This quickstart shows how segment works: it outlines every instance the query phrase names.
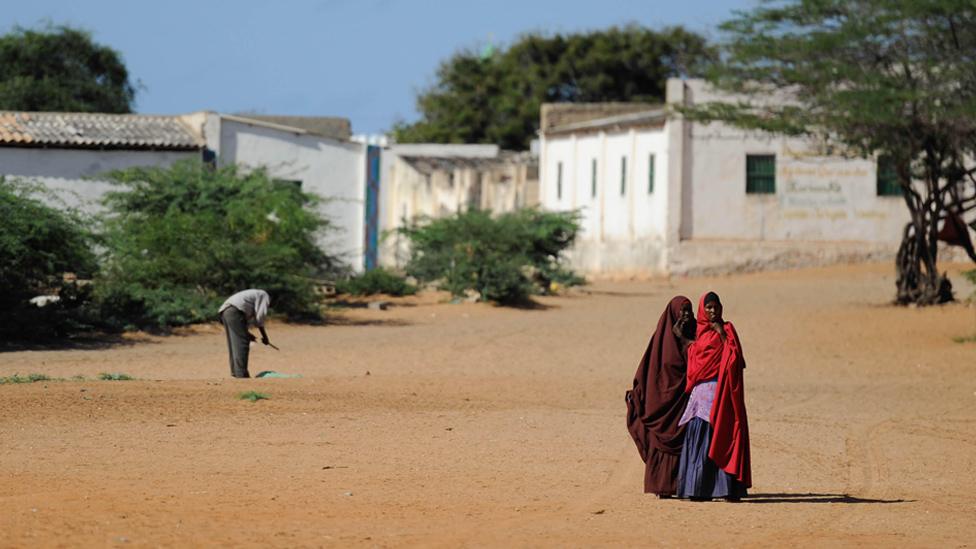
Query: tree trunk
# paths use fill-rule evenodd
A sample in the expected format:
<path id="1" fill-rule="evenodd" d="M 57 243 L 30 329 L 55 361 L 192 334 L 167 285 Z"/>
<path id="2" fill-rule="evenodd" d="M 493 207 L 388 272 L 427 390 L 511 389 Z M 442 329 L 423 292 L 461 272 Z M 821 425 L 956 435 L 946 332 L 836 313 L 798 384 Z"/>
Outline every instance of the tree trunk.
<path id="1" fill-rule="evenodd" d="M 945 275 L 938 272 L 937 265 L 938 242 L 937 238 L 939 215 L 938 208 L 919 209 L 914 201 L 909 199 L 908 203 L 912 221 L 906 225 L 896 259 L 897 289 L 896 303 L 904 305 L 912 304 L 921 305 L 929 305 L 948 302 L 954 300 L 951 283 Z"/>

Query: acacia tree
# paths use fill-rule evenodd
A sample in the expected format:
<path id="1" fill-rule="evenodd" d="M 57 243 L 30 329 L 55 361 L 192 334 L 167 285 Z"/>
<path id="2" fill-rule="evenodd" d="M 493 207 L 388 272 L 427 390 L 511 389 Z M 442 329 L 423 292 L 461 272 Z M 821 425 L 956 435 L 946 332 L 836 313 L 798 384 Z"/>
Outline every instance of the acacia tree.
<path id="1" fill-rule="evenodd" d="M 702 36 L 676 26 L 657 31 L 633 25 L 585 33 L 562 35 L 527 34 L 506 49 L 481 52 L 470 50 L 459 52 L 439 66 L 434 84 L 416 98 L 421 120 L 411 124 L 399 123 L 392 130 L 398 142 L 495 143 L 510 149 L 527 149 L 538 128 L 540 105 L 544 102 L 583 102 L 628 101 L 663 102 L 667 77 L 701 75 L 704 67 L 715 58 L 715 52 Z"/>
<path id="2" fill-rule="evenodd" d="M 905 228 L 897 259 L 897 302 L 902 303 L 932 304 L 952 299 L 951 284 L 937 269 L 939 224 L 950 222 L 957 233 L 968 231 L 960 220 L 976 207 L 976 24 L 976 4 L 966 0 L 768 0 L 754 10 L 739 13 L 721 26 L 727 38 L 723 46 L 723 63 L 713 68 L 708 79 L 718 88 L 738 94 L 743 99 L 727 104 L 708 104 L 686 111 L 693 119 L 726 121 L 738 126 L 795 135 L 814 136 L 863 157 L 886 156 L 893 161 L 911 219 Z M 771 102 L 767 98 L 775 94 L 795 101 Z M 976 262 L 971 245 L 966 249 Z"/>
<path id="3" fill-rule="evenodd" d="M 127 113 L 132 111 L 136 88 L 130 81 L 128 73 L 119 53 L 111 48 L 95 43 L 88 32 L 60 25 L 40 31 L 18 28 L 0 38 L 0 110 L 90 112 Z"/>

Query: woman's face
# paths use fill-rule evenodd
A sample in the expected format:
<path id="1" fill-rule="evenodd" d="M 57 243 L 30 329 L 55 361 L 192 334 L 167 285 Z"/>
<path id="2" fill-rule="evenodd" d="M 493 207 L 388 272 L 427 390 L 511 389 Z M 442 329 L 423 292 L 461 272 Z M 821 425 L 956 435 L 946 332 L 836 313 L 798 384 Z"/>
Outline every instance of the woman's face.
<path id="1" fill-rule="evenodd" d="M 693 322 L 695 321 L 691 303 L 686 301 L 682 307 L 680 313 L 680 320 L 684 323 Z"/>
<path id="2" fill-rule="evenodd" d="M 722 320 L 722 306 L 720 302 L 712 300 L 706 303 L 704 307 L 705 313 L 707 318 L 709 322 L 716 322 Z"/>

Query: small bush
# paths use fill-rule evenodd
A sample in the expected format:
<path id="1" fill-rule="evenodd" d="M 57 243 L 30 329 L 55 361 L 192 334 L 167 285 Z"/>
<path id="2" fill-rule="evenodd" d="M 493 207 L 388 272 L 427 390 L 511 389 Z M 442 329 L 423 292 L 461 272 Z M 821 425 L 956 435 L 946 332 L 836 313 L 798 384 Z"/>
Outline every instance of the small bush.
<path id="1" fill-rule="evenodd" d="M 48 205 L 57 200 L 39 187 L 5 179 L 0 175 L 0 300 L 0 340 L 55 338 L 88 328 L 87 317 L 91 291 L 89 287 L 77 284 L 74 278 L 90 278 L 97 268 L 96 257 L 92 249 L 92 236 L 83 217 L 76 212 Z M 41 295 L 57 296 L 57 301 L 41 306 L 31 303 L 30 299 Z M 74 273 L 76 277 L 64 277 L 65 273 Z M 49 201 L 41 201 L 46 195 Z"/>
<path id="2" fill-rule="evenodd" d="M 976 269 L 972 269 L 974 270 L 965 271 L 961 274 L 972 284 L 976 285 Z M 976 301 L 976 289 L 970 297 L 971 300 Z"/>
<path id="3" fill-rule="evenodd" d="M 134 380 L 135 378 L 124 373 L 107 373 L 103 372 L 98 375 L 98 380 L 115 381 L 123 381 Z"/>
<path id="4" fill-rule="evenodd" d="M 46 375 L 37 373 L 32 373 L 25 376 L 23 376 L 16 374 L 6 377 L 0 377 L 0 384 L 14 384 L 31 383 L 45 381 L 53 381 L 53 379 Z"/>
<path id="5" fill-rule="evenodd" d="M 233 166 L 213 169 L 197 161 L 186 161 L 167 168 L 135 168 L 106 175 L 121 189 L 106 196 L 106 204 L 111 212 L 104 223 L 105 262 L 95 288 L 103 319 L 115 327 L 163 328 L 216 319 L 216 311 L 227 296 L 247 288 L 263 288 L 270 293 L 274 311 L 293 317 L 318 317 L 317 278 L 340 269 L 338 260 L 319 249 L 316 237 L 331 226 L 317 211 L 318 198 L 293 186 L 274 181 L 262 169 L 244 173 Z"/>
<path id="6" fill-rule="evenodd" d="M 253 391 L 247 391 L 239 394 L 238 397 L 241 400 L 248 400 L 252 402 L 255 402 L 259 400 L 270 399 L 270 396 L 266 394 Z"/>
<path id="7" fill-rule="evenodd" d="M 393 296 L 413 295 L 418 291 L 416 287 L 406 282 L 405 277 L 382 268 L 377 268 L 359 275 L 343 280 L 336 284 L 336 293 L 365 296 L 377 294 L 383 294 Z"/>
<path id="8" fill-rule="evenodd" d="M 574 241 L 579 228 L 579 214 L 575 212 L 551 213 L 531 208 L 494 217 L 487 211 L 473 210 L 447 218 L 424 220 L 400 230 L 411 242 L 411 254 L 405 272 L 423 282 L 431 282 L 459 297 L 473 290 L 484 300 L 507 304 L 515 304 L 525 300 L 529 295 L 549 292 L 554 281 L 565 286 L 581 283 L 582 279 L 563 266 L 561 255 Z"/>

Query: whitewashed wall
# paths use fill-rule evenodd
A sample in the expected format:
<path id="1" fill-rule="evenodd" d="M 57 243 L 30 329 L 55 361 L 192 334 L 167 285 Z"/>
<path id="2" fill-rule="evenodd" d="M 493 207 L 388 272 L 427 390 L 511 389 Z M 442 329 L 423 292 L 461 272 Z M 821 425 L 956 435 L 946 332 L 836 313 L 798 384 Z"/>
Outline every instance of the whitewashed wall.
<path id="1" fill-rule="evenodd" d="M 900 241 L 902 229 L 910 216 L 901 196 L 876 196 L 876 160 L 819 156 L 811 141 L 744 131 L 721 124 L 693 124 L 691 130 L 691 176 L 693 191 L 691 238 L 715 238 L 755 240 L 850 241 L 893 244 Z M 746 156 L 750 154 L 774 154 L 776 158 L 776 194 L 746 194 Z M 703 81 L 694 80 L 686 82 L 692 101 L 698 103 L 722 99 L 708 90 Z"/>
<path id="2" fill-rule="evenodd" d="M 77 208 L 88 213 L 95 213 L 102 210 L 100 202 L 105 193 L 113 187 L 103 180 L 99 180 L 98 176 L 109 171 L 141 166 L 167 166 L 179 160 L 200 157 L 200 151 L 148 151 L 36 148 L 2 147 L 0 151 L 0 174 L 10 178 L 20 178 L 38 183 L 53 191 L 61 205 L 71 208 Z"/>
<path id="3" fill-rule="evenodd" d="M 668 140 L 666 127 L 545 136 L 541 143 L 541 200 L 544 208 L 553 211 L 581 210 L 582 230 L 577 243 L 570 255 L 573 265 L 584 272 L 630 274 L 659 272 L 665 268 L 665 241 L 668 224 Z M 649 188 L 650 155 L 654 155 L 654 191 Z M 595 160 L 596 164 L 595 190 L 593 178 Z M 563 181 L 560 186 L 560 163 Z"/>
<path id="4" fill-rule="evenodd" d="M 285 131 L 255 124 L 224 119 L 220 122 L 218 160 L 221 165 L 237 164 L 246 168 L 264 167 L 275 178 L 301 181 L 303 190 L 317 195 L 327 200 L 321 209 L 337 229 L 322 239 L 321 244 L 329 253 L 337 253 L 357 271 L 364 269 L 364 245 L 366 145 L 360 143 L 344 142 L 323 137 Z"/>

